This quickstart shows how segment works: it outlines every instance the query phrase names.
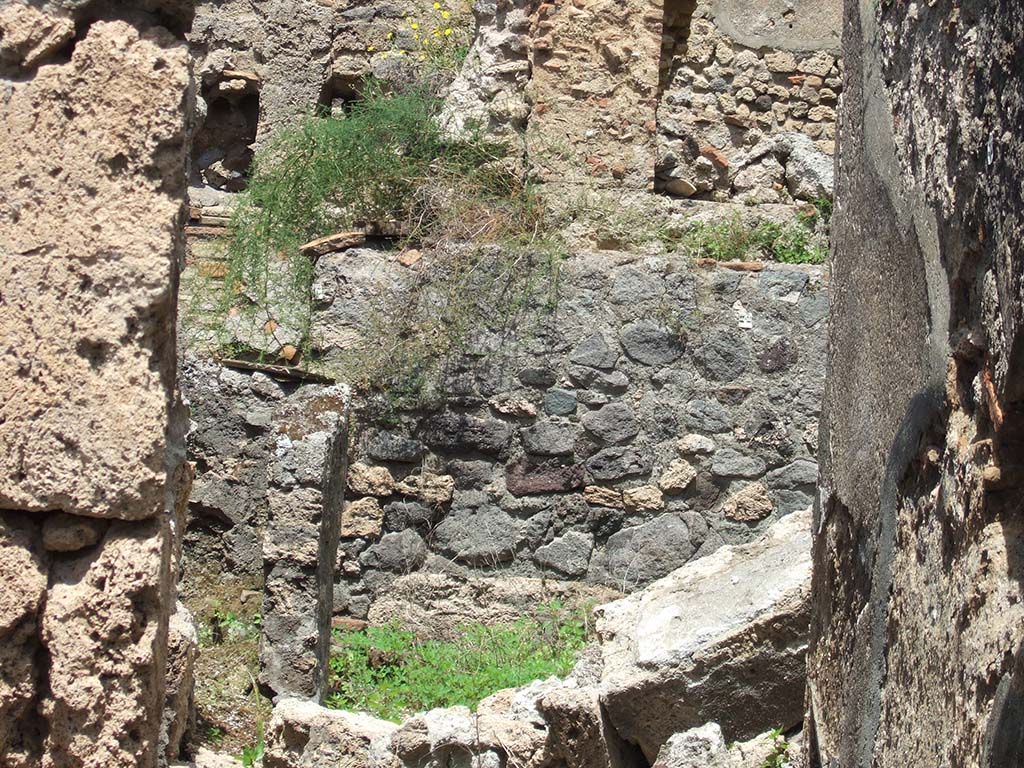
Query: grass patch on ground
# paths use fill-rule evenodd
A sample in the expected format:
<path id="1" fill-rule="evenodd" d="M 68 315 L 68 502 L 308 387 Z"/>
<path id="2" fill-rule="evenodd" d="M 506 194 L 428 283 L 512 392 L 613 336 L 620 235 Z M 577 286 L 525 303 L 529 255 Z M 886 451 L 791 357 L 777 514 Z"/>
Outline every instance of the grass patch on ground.
<path id="1" fill-rule="evenodd" d="M 331 663 L 333 691 L 326 702 L 332 708 L 366 712 L 396 722 L 412 712 L 461 705 L 475 709 L 480 701 L 495 692 L 552 676 L 564 676 L 570 671 L 588 636 L 587 609 L 566 610 L 557 602 L 547 606 L 535 616 L 523 618 L 508 626 L 466 625 L 457 641 L 419 640 L 413 632 L 394 625 L 335 633 Z"/>

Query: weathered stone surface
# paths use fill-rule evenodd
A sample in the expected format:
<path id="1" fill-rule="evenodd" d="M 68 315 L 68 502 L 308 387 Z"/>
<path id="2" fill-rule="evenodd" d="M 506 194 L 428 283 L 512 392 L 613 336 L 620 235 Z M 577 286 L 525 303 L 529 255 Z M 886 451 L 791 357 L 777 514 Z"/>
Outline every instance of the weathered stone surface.
<path id="1" fill-rule="evenodd" d="M 376 498 L 369 497 L 345 502 L 340 524 L 340 537 L 345 538 L 374 537 L 379 536 L 382 530 L 385 513 Z"/>
<path id="2" fill-rule="evenodd" d="M 557 599 L 568 608 L 615 599 L 620 593 L 606 587 L 559 580 L 508 576 L 496 578 L 461 578 L 449 573 L 419 572 L 398 578 L 381 597 L 374 601 L 369 613 L 370 623 L 384 625 L 395 621 L 413 630 L 420 636 L 451 640 L 459 636 L 461 626 L 476 622 L 487 624 L 510 624 L 540 606 Z"/>
<path id="3" fill-rule="evenodd" d="M 42 530 L 43 546 L 48 550 L 58 552 L 71 552 L 95 545 L 102 537 L 108 524 L 101 520 L 75 516 L 64 513 L 56 513 L 48 516 L 44 521 Z"/>
<path id="4" fill-rule="evenodd" d="M 559 760 L 568 768 L 590 768 L 594 766 L 606 766 L 610 768 L 627 768 L 635 762 L 628 746 L 624 744 L 607 721 L 602 711 L 597 690 L 590 687 L 577 687 L 569 684 L 553 688 L 540 697 L 536 705 L 543 715 L 549 734 L 549 746 L 552 760 Z"/>
<path id="5" fill-rule="evenodd" d="M 577 399 L 576 395 L 573 391 L 559 388 L 552 388 L 545 393 L 543 404 L 545 412 L 551 415 L 560 416 L 571 416 L 576 412 L 577 406 Z"/>
<path id="6" fill-rule="evenodd" d="M 768 760 L 776 756 L 788 765 L 799 757 L 795 754 L 789 757 L 779 751 L 785 740 L 781 737 L 775 737 L 769 732 L 744 742 L 726 743 L 719 725 L 713 722 L 673 735 L 661 749 L 653 768 L 762 768 L 771 764 Z"/>
<path id="7" fill-rule="evenodd" d="M 623 505 L 629 512 L 649 512 L 663 509 L 665 504 L 661 490 L 654 486 L 646 485 L 624 490 L 622 494 Z"/>
<path id="8" fill-rule="evenodd" d="M 684 521 L 674 514 L 665 514 L 648 523 L 623 529 L 609 538 L 604 562 L 599 565 L 600 581 L 614 587 L 628 591 L 647 584 L 668 574 L 686 562 L 696 550 L 689 527 Z"/>
<path id="9" fill-rule="evenodd" d="M 47 14 L 32 6 L 13 3 L 0 9 L 0 29 L 3 33 L 0 40 L 0 63 L 15 69 L 21 68 L 28 69 L 33 68 L 56 52 L 75 36 L 75 24 L 72 18 Z"/>
<path id="10" fill-rule="evenodd" d="M 767 489 L 762 482 L 754 482 L 729 496 L 724 503 L 722 509 L 725 516 L 730 519 L 745 522 L 755 522 L 769 516 L 774 511 L 774 505 Z"/>
<path id="11" fill-rule="evenodd" d="M 745 337 L 733 331 L 715 330 L 706 335 L 701 341 L 695 352 L 695 357 L 707 378 L 717 381 L 729 382 L 741 375 L 748 367 L 751 355 L 749 343 Z"/>
<path id="12" fill-rule="evenodd" d="M 0 168 L 0 186 L 7 191 L 0 223 L 0 281 L 5 287 L 0 323 L 0 376 L 4 390 L 0 414 L 0 454 L 19 460 L 5 462 L 0 474 L 0 507 L 40 511 L 54 509 L 95 517 L 147 518 L 162 510 L 168 448 L 167 434 L 174 384 L 173 323 L 184 177 L 186 122 L 181 103 L 189 85 L 185 45 L 158 28 L 144 34 L 123 21 L 94 22 L 75 46 L 70 62 L 40 68 L 33 77 L 9 84 L 0 108 L 0 144 L 19 148 Z M 131 382 L 131 386 L 112 386 L 112 382 Z"/>
<path id="13" fill-rule="evenodd" d="M 651 469 L 651 460 L 632 447 L 610 447 L 602 450 L 587 460 L 586 467 L 589 473 L 598 480 L 618 480 L 630 476 L 647 474 Z"/>
<path id="14" fill-rule="evenodd" d="M 266 746 L 263 761 L 264 768 L 320 768 L 327 766 L 369 766 L 374 764 L 374 757 L 383 753 L 383 744 L 399 727 L 393 723 L 375 718 L 366 714 L 327 709 L 314 702 L 284 697 L 275 705 L 266 734 Z"/>
<path id="15" fill-rule="evenodd" d="M 679 494 L 686 490 L 692 484 L 698 473 L 687 460 L 673 460 L 665 469 L 658 479 L 658 486 L 668 494 Z"/>
<path id="16" fill-rule="evenodd" d="M 431 418 L 425 427 L 424 439 L 427 444 L 444 449 L 456 449 L 467 447 L 489 454 L 501 454 L 507 447 L 512 435 L 512 428 L 506 423 L 493 419 L 473 417 L 462 414 L 448 413 Z"/>
<path id="17" fill-rule="evenodd" d="M 557 460 L 538 461 L 526 459 L 509 466 L 506 473 L 506 488 L 512 494 L 518 496 L 532 494 L 564 492 L 575 490 L 583 486 L 585 472 L 580 464 L 564 464 Z"/>
<path id="18" fill-rule="evenodd" d="M 872 13 L 867 3 L 846 2 L 845 37 L 847 88 L 842 111 L 833 280 L 839 301 L 829 323 L 830 379 L 826 386 L 821 459 L 821 503 L 815 525 L 814 619 L 808 664 L 810 713 L 805 728 L 811 765 L 873 765 L 881 768 L 939 762 L 950 765 L 1013 765 L 1023 752 L 1019 715 L 1024 698 L 1020 640 L 1024 619 L 1020 555 L 1024 542 L 1020 513 L 1024 302 L 1020 301 L 1024 264 L 1018 244 L 1024 232 L 1022 137 L 1024 20 L 1014 7 L 996 2 L 967 9 L 944 3 L 924 9 L 896 3 Z"/>
<path id="19" fill-rule="evenodd" d="M 511 560 L 515 555 L 521 543 L 523 534 L 523 523 L 509 515 L 499 507 L 487 506 L 477 510 L 460 510 L 448 515 L 433 532 L 433 542 L 440 552 L 457 560 L 471 564 L 494 565 Z"/>
<path id="20" fill-rule="evenodd" d="M 618 351 L 612 347 L 602 333 L 595 333 L 579 342 L 569 356 L 570 362 L 583 366 L 600 369 L 609 369 L 613 368 L 618 357 Z"/>
<path id="21" fill-rule="evenodd" d="M 590 558 L 594 545 L 593 535 L 570 531 L 548 544 L 538 548 L 534 556 L 535 562 L 544 569 L 552 570 L 571 578 L 579 578 L 586 574 Z"/>
<path id="22" fill-rule="evenodd" d="M 686 410 L 686 424 L 692 429 L 713 434 L 730 431 L 732 425 L 732 420 L 728 411 L 716 402 L 705 400 L 695 400 L 688 403 Z"/>
<path id="23" fill-rule="evenodd" d="M 719 477 L 733 477 L 750 478 L 757 477 L 763 474 L 765 469 L 765 464 L 761 457 L 745 455 L 733 449 L 723 449 L 716 451 L 712 461 L 712 473 Z"/>
<path id="24" fill-rule="evenodd" d="M 679 336 L 660 326 L 646 321 L 640 321 L 624 326 L 620 332 L 620 339 L 627 354 L 633 359 L 646 365 L 666 365 L 672 363 L 683 354 L 683 343 Z"/>
<path id="25" fill-rule="evenodd" d="M 804 690 L 804 651 L 808 628 L 810 574 L 809 513 L 788 516 L 775 524 L 761 541 L 739 547 L 723 547 L 710 556 L 691 562 L 636 594 L 599 609 L 597 626 L 604 660 L 600 695 L 612 724 L 623 738 L 639 745 L 650 762 L 673 734 L 710 721 L 720 722 L 728 740 L 750 738 L 771 721 L 785 727 L 801 720 Z"/>
<path id="26" fill-rule="evenodd" d="M 409 475 L 396 485 L 395 490 L 399 493 L 418 500 L 423 503 L 432 506 L 439 506 L 451 501 L 454 493 L 455 485 L 454 479 L 449 475 L 438 475 L 425 472 L 420 474 Z"/>
<path id="27" fill-rule="evenodd" d="M 348 488 L 352 493 L 362 496 L 377 496 L 382 497 L 390 495 L 395 489 L 395 483 L 390 471 L 386 467 L 376 466 L 368 466 L 362 463 L 357 462 L 350 465 L 348 469 Z"/>
<path id="28" fill-rule="evenodd" d="M 580 420 L 586 430 L 595 436 L 604 443 L 613 444 L 628 442 L 638 434 L 639 426 L 633 410 L 626 404 L 621 402 L 612 402 L 596 410 L 584 413 Z"/>
<path id="29" fill-rule="evenodd" d="M 368 454 L 371 458 L 381 461 L 391 461 L 409 463 L 417 462 L 426 450 L 425 446 L 420 442 L 399 434 L 382 431 L 376 433 L 368 440 L 366 448 Z"/>
<path id="30" fill-rule="evenodd" d="M 190 20 L 189 4 L 148 0 L 125 22 L 75 3 L 4 3 L 0 18 L 0 142 L 11 149 L 0 162 L 0 361 L 0 662 L 0 764 L 13 767 L 154 768 L 158 759 L 169 617 L 173 604 L 172 562 L 183 522 L 178 504 L 187 493 L 190 474 L 182 469 L 182 424 L 175 393 L 174 323 L 185 177 L 189 73 L 186 46 L 167 29 L 150 25 L 156 17 L 179 33 Z"/>
<path id="31" fill-rule="evenodd" d="M 167 617 L 170 612 L 170 533 L 162 520 L 145 523 L 116 522 L 110 526 L 101 546 L 53 562 L 50 573 L 51 583 L 42 620 L 41 637 L 49 658 L 48 694 L 42 703 L 42 714 L 48 726 L 43 747 L 43 766 L 77 763 L 90 766 L 154 765 L 158 754 L 167 645 Z"/>
<path id="32" fill-rule="evenodd" d="M 576 429 L 571 423 L 555 421 L 542 421 L 520 431 L 524 449 L 529 453 L 541 456 L 563 456 L 572 455 L 575 446 L 576 436 Z"/>
<path id="33" fill-rule="evenodd" d="M 260 642 L 261 682 L 275 694 L 299 696 L 317 701 L 324 695 L 329 653 L 334 577 L 346 480 L 346 456 L 348 440 L 348 414 L 347 391 L 340 388 L 309 388 L 296 399 L 285 402 L 274 415 L 276 451 L 268 469 L 269 519 L 264 533 L 263 554 L 265 575 Z"/>
<path id="34" fill-rule="evenodd" d="M 15 766 L 30 765 L 32 760 L 37 760 L 31 741 L 22 735 L 20 724 L 34 707 L 37 694 L 38 678 L 42 673 L 37 657 L 40 647 L 39 630 L 47 586 L 47 564 L 41 556 L 41 546 L 33 526 L 18 513 L 0 512 L 0 581 L 4 586 L 0 593 L 0 706 L 0 756 Z"/>
<path id="35" fill-rule="evenodd" d="M 360 564 L 368 568 L 374 568 L 395 573 L 405 574 L 414 571 L 423 564 L 427 556 L 427 548 L 422 538 L 413 530 L 403 530 L 398 532 L 385 534 L 378 542 L 367 549 L 360 557 Z"/>

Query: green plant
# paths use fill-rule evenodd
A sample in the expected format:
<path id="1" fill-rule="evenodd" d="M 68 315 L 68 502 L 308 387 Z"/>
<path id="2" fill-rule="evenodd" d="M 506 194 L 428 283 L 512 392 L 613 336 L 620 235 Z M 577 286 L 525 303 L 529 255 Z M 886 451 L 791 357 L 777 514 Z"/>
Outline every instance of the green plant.
<path id="1" fill-rule="evenodd" d="M 766 738 L 772 742 L 773 746 L 772 751 L 762 764 L 761 768 L 784 768 L 787 764 L 789 745 L 781 730 L 778 728 L 770 730 Z"/>
<path id="2" fill-rule="evenodd" d="M 818 264 L 823 263 L 827 257 L 827 246 L 813 230 L 813 221 L 804 220 L 783 224 L 765 220 L 755 225 L 747 224 L 737 215 L 729 219 L 692 225 L 685 230 L 682 239 L 683 246 L 695 258 L 707 258 L 719 261 L 744 261 L 753 258 L 762 258 L 786 263 L 801 264 L 805 263 Z"/>
<path id="3" fill-rule="evenodd" d="M 535 616 L 525 617 L 508 626 L 473 624 L 461 627 L 457 641 L 419 640 L 414 633 L 395 624 L 352 632 L 337 632 L 331 661 L 333 693 L 327 698 L 329 707 L 367 711 L 384 719 L 399 720 L 409 712 L 458 705 L 474 708 L 483 698 L 499 690 L 523 685 L 536 679 L 567 674 L 588 637 L 584 609 L 569 611 L 556 602 L 542 608 Z"/>
<path id="4" fill-rule="evenodd" d="M 546 205 L 533 187 L 523 181 L 502 146 L 471 132 L 456 138 L 444 133 L 437 119 L 440 103 L 427 86 L 414 84 L 397 93 L 372 82 L 344 118 L 314 117 L 280 133 L 255 159 L 250 185 L 236 211 L 224 249 L 224 266 L 197 296 L 195 319 L 206 323 L 216 345 L 231 354 L 260 354 L 258 345 L 246 350 L 246 337 L 263 338 L 265 332 L 289 337 L 308 366 L 315 346 L 311 337 L 313 258 L 299 248 L 304 242 L 332 233 L 383 222 L 405 234 L 405 241 L 431 250 L 430 269 L 420 269 L 412 291 L 382 298 L 378 319 L 369 318 L 366 344 L 356 360 L 345 360 L 346 374 L 369 390 L 391 390 L 397 398 L 423 389 L 441 354 L 456 349 L 481 316 L 503 315 L 513 305 L 525 304 L 525 290 L 537 286 L 538 271 L 550 273 L 558 242 L 545 227 Z"/>
<path id="5" fill-rule="evenodd" d="M 253 768 L 260 765 L 264 756 L 265 748 L 262 725 L 257 723 L 257 739 L 254 745 L 244 747 L 240 756 L 244 768 Z"/>
<path id="6" fill-rule="evenodd" d="M 206 732 L 207 741 L 215 745 L 219 744 L 223 740 L 224 734 L 222 729 L 217 726 L 209 726 Z"/>

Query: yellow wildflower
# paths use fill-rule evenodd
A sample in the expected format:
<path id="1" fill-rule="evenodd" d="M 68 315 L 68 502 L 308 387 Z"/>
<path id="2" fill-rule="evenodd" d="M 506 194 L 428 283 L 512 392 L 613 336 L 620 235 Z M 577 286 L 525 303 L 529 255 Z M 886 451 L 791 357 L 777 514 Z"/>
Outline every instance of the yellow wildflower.
<path id="1" fill-rule="evenodd" d="M 420 27 L 419 26 L 417 22 L 414 21 L 410 23 L 410 25 L 411 29 L 416 30 Z"/>
<path id="2" fill-rule="evenodd" d="M 372 52 L 376 50 L 376 47 L 373 45 L 369 45 L 366 50 L 368 51 L 366 52 Z"/>
<path id="3" fill-rule="evenodd" d="M 433 4 L 433 8 L 436 10 L 440 9 L 441 5 L 440 2 L 434 2 Z"/>
<path id="4" fill-rule="evenodd" d="M 446 36 L 450 36 L 453 32 L 452 28 L 449 27 L 444 30 L 444 35 Z"/>
<path id="5" fill-rule="evenodd" d="M 444 19 L 448 19 L 450 16 L 450 12 L 446 10 L 444 10 L 441 15 Z"/>

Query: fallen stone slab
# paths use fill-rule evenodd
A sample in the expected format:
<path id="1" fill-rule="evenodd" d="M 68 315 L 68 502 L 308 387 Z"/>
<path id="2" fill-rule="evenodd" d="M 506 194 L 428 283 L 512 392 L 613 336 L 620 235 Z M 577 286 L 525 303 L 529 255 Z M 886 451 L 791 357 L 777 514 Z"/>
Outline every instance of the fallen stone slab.
<path id="1" fill-rule="evenodd" d="M 613 726 L 624 740 L 639 745 L 650 763 L 672 735 L 709 722 L 718 722 L 728 740 L 748 739 L 773 726 L 786 728 L 801 721 L 804 706 L 805 654 L 809 623 L 810 553 L 810 511 L 782 517 L 759 541 L 743 546 L 726 546 L 707 557 L 692 561 L 637 593 L 597 609 L 597 632 L 601 643 L 604 666 L 600 683 L 601 701 Z"/>

